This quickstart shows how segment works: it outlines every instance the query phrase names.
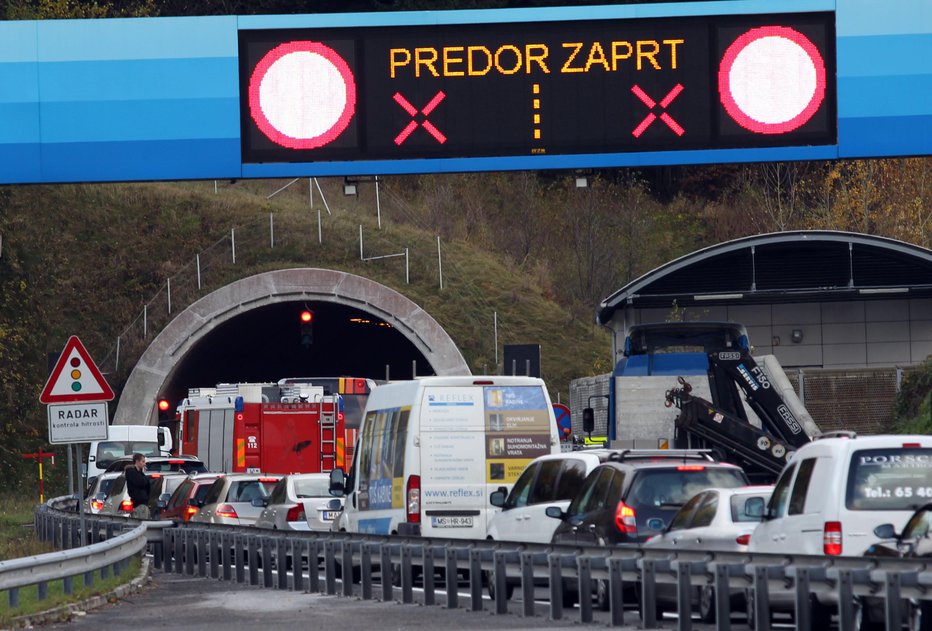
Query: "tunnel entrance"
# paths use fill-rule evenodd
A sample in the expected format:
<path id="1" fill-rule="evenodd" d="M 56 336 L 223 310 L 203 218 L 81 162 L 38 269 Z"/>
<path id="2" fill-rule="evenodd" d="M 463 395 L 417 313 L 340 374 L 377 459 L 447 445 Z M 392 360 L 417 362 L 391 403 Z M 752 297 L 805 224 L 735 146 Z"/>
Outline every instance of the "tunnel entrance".
<path id="1" fill-rule="evenodd" d="M 291 377 L 361 377 L 383 380 L 388 376 L 391 380 L 410 379 L 416 369 L 416 376 L 472 374 L 453 340 L 428 313 L 397 291 L 365 278 L 332 270 L 306 268 L 274 271 L 242 279 L 206 295 L 183 311 L 154 339 L 135 366 L 123 389 L 114 415 L 113 424 L 157 424 L 156 399 L 165 397 L 174 405 L 186 396 L 190 387 L 210 387 L 219 383 L 272 382 Z M 308 341 L 299 316 L 304 309 L 313 313 L 312 340 Z"/>
<path id="2" fill-rule="evenodd" d="M 161 389 L 160 395 L 176 402 L 187 395 L 188 388 L 222 383 L 255 382 L 274 382 L 286 377 L 319 377 L 350 376 L 377 379 L 409 379 L 416 368 L 418 376 L 435 374 L 423 354 L 389 322 L 363 310 L 337 303 L 318 301 L 294 301 L 274 304 L 250 310 L 220 325 L 198 341 L 178 364 L 172 376 Z M 313 315 L 312 322 L 301 323 L 300 315 L 305 309 Z"/>

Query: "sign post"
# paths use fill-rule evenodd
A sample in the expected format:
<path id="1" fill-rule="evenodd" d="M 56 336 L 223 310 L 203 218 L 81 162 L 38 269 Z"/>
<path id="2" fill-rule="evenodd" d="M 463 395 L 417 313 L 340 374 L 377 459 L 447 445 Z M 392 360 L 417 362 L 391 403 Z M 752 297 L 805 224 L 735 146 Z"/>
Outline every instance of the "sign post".
<path id="1" fill-rule="evenodd" d="M 39 492 L 39 497 L 40 503 L 44 503 L 44 484 L 43 467 L 42 458 L 51 458 L 50 464 L 54 465 L 54 452 L 43 452 L 41 446 L 36 453 L 24 454 L 20 454 L 23 459 L 32 458 L 37 460 L 38 464 Z"/>
<path id="2" fill-rule="evenodd" d="M 40 402 L 48 405 L 49 442 L 53 444 L 76 444 L 78 467 L 82 459 L 81 443 L 106 439 L 108 435 L 108 403 L 115 395 L 77 336 L 72 336 L 67 342 L 54 367 L 40 395 Z M 86 532 L 84 520 L 83 483 L 79 474 L 77 485 L 81 536 L 81 546 L 85 545 Z"/>

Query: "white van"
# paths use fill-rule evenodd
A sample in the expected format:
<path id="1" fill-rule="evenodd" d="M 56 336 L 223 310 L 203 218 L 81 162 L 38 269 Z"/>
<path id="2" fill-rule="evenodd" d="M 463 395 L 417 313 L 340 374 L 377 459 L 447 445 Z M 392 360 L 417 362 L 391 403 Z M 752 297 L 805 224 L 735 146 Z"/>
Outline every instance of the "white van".
<path id="1" fill-rule="evenodd" d="M 932 501 L 932 435 L 857 435 L 845 431 L 807 443 L 793 454 L 776 482 L 763 522 L 756 527 L 749 542 L 748 551 L 786 554 L 859 556 L 880 539 L 873 531 L 879 525 L 890 522 L 900 529 L 917 508 Z M 831 596 L 824 598 L 813 596 L 813 629 L 825 623 L 834 603 Z M 792 609 L 792 594 L 782 601 L 772 596 L 771 605 L 774 610 Z"/>
<path id="2" fill-rule="evenodd" d="M 151 425 L 109 425 L 108 430 L 108 438 L 104 440 L 91 442 L 89 447 L 86 476 L 88 481 L 100 475 L 112 462 L 118 458 L 136 453 L 141 453 L 147 456 L 167 456 L 171 455 L 173 444 L 171 433 L 168 428 Z"/>
<path id="3" fill-rule="evenodd" d="M 428 377 L 376 386 L 368 399 L 351 469 L 344 481 L 338 470 L 332 478 L 331 491 L 346 493 L 344 509 L 333 530 L 386 534 L 420 535 L 450 538 L 485 539 L 489 517 L 498 510 L 490 505 L 489 495 L 503 486 L 510 488 L 529 462 L 540 455 L 560 452 L 555 418 L 546 386 L 539 378 L 507 376 Z"/>

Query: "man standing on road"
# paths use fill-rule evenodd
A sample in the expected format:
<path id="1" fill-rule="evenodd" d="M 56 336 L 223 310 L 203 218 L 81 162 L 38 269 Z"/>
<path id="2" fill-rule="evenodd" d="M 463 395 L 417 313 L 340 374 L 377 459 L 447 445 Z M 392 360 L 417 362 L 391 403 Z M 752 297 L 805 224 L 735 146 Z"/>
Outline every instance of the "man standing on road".
<path id="1" fill-rule="evenodd" d="M 149 480 L 144 471 L 146 460 L 145 456 L 140 453 L 135 453 L 133 457 L 133 464 L 126 467 L 125 472 L 125 479 L 129 497 L 133 504 L 133 516 L 142 519 L 149 519 L 149 513 L 148 505 L 149 497 Z"/>

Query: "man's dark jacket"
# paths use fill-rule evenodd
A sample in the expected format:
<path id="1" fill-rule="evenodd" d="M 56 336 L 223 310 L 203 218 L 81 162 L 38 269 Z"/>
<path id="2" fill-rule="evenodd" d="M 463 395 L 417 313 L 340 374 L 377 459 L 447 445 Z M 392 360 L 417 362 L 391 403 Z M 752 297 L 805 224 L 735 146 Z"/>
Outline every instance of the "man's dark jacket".
<path id="1" fill-rule="evenodd" d="M 126 467 L 125 472 L 125 477 L 127 489 L 134 508 L 141 505 L 147 505 L 149 498 L 149 480 L 143 472 L 137 470 L 135 466 L 131 465 Z"/>

